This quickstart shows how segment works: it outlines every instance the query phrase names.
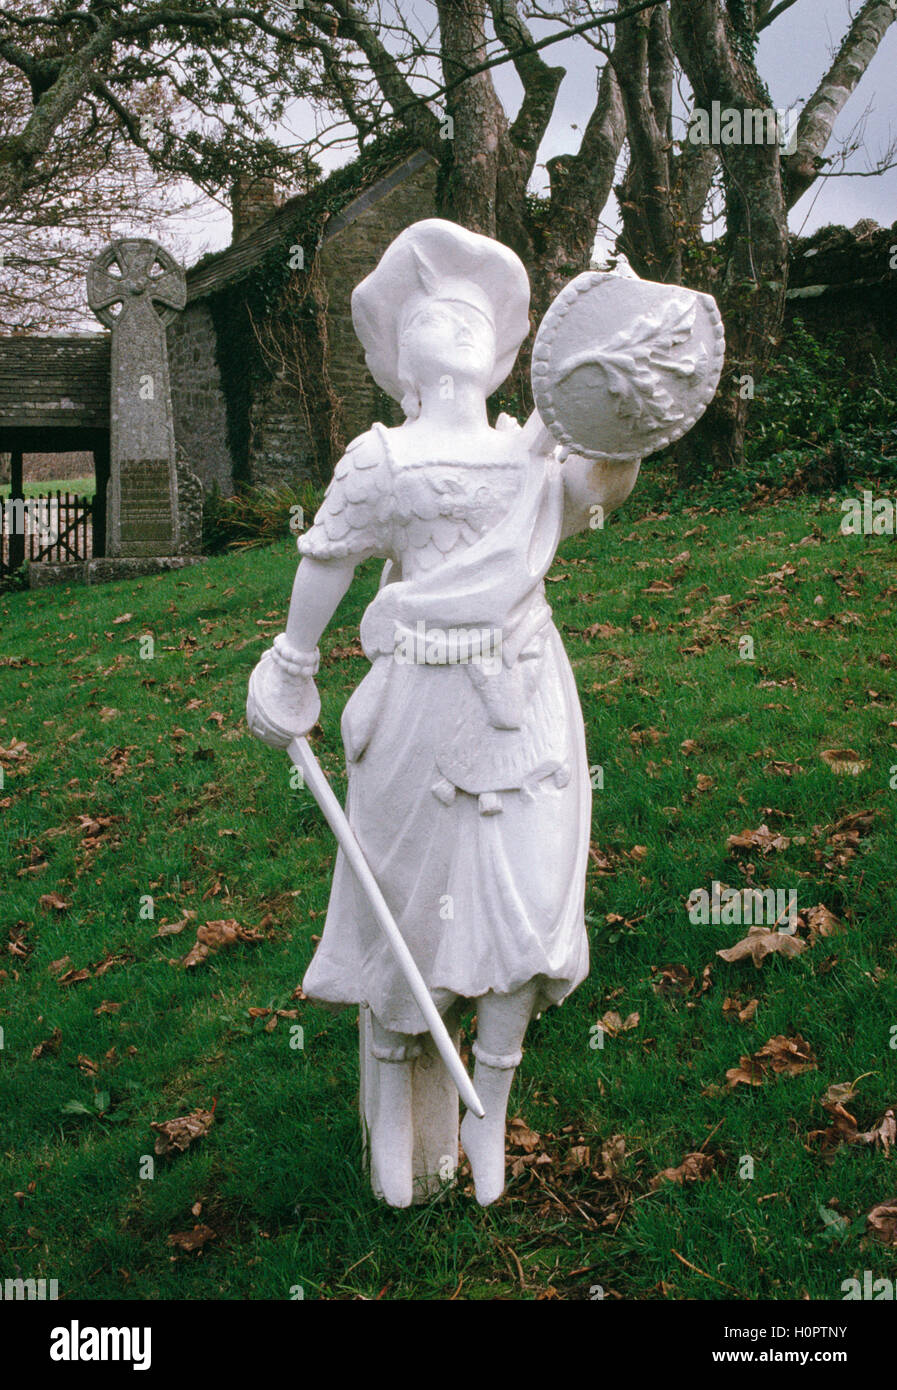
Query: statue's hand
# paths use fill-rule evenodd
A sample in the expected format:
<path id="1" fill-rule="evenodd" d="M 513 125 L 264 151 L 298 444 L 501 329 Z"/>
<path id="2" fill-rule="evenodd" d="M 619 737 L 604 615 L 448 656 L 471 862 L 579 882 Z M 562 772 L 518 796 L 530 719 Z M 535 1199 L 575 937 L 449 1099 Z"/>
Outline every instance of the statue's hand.
<path id="1" fill-rule="evenodd" d="M 306 735 L 318 720 L 321 706 L 317 689 L 313 678 L 288 673 L 278 662 L 271 649 L 265 652 L 253 671 L 249 683 L 246 711 L 247 721 L 252 734 L 270 746 L 285 750 L 293 739 Z"/>
<path id="2" fill-rule="evenodd" d="M 564 517 L 562 533 L 563 538 L 580 531 L 603 528 L 605 517 L 625 502 L 637 481 L 641 461 L 615 462 L 589 459 L 570 453 L 563 464 L 564 494 Z"/>

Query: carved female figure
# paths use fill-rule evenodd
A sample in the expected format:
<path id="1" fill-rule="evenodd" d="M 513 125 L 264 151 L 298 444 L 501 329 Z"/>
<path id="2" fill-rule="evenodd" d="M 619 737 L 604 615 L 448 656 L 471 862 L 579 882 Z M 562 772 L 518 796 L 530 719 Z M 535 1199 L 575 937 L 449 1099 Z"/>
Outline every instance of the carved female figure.
<path id="1" fill-rule="evenodd" d="M 529 286 L 523 264 L 506 246 L 435 218 L 402 232 L 352 297 L 353 320 L 374 380 L 401 403 L 407 419 L 395 429 L 378 424 L 348 445 L 312 527 L 298 539 L 301 555 L 285 630 L 255 668 L 247 713 L 254 734 L 281 749 L 313 726 L 320 707 L 314 684 L 318 641 L 362 560 L 385 558 L 381 587 L 361 620 L 361 642 L 372 667 L 346 705 L 341 724 L 348 769 L 347 817 L 439 1009 L 451 1023 L 464 1001 L 477 1001 L 474 1084 L 486 1111 L 482 1120 L 468 1111 L 460 1131 L 480 1204 L 494 1202 L 503 1190 L 506 1105 L 528 1023 L 536 1013 L 563 1000 L 588 974 L 588 948 L 583 916 L 591 799 L 584 731 L 573 675 L 546 599 L 543 580 L 562 537 L 587 526 L 595 503 L 608 512 L 629 495 L 640 465 L 557 458 L 556 442 L 535 415 L 525 428 L 505 415 L 491 428 L 485 401 L 507 376 L 528 329 Z M 413 1200 L 416 1132 L 430 1120 L 414 1113 L 413 1067 L 422 1052 L 426 1026 L 352 872 L 339 853 L 323 937 L 302 984 L 310 998 L 369 1009 L 368 1053 L 377 1063 L 377 1102 L 370 1116 L 370 1156 L 377 1188 L 391 1205 L 405 1206 Z"/>

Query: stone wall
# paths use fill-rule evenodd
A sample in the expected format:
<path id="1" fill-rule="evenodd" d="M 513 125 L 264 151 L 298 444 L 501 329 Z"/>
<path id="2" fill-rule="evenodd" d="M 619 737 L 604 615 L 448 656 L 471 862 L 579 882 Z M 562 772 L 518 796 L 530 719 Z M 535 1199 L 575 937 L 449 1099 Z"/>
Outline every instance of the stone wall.
<path id="1" fill-rule="evenodd" d="M 221 387 L 216 338 L 210 310 L 206 301 L 195 301 L 174 319 L 167 332 L 169 370 L 175 435 L 179 451 L 192 471 L 197 474 L 208 492 L 215 482 L 226 496 L 233 492 L 233 467 L 228 439 L 226 403 Z"/>
<path id="2" fill-rule="evenodd" d="M 786 329 L 798 316 L 810 332 L 821 337 L 837 331 L 843 335 L 841 349 L 849 364 L 858 367 L 868 366 L 870 356 L 892 362 L 897 356 L 897 223 L 886 229 L 871 220 L 863 220 L 850 229 L 840 226 L 826 226 L 807 238 L 792 238 L 787 303 Z"/>
<path id="3" fill-rule="evenodd" d="M 177 554 L 183 556 L 195 556 L 202 553 L 203 545 L 203 518 L 204 490 L 200 479 L 190 467 L 177 448 L 176 468 L 177 472 L 179 537 L 177 549 Z"/>
<path id="4" fill-rule="evenodd" d="M 250 443 L 249 464 L 253 485 L 276 486 L 297 480 L 314 474 L 314 449 L 295 384 L 274 378 L 263 385 L 254 395 L 250 412 Z"/>

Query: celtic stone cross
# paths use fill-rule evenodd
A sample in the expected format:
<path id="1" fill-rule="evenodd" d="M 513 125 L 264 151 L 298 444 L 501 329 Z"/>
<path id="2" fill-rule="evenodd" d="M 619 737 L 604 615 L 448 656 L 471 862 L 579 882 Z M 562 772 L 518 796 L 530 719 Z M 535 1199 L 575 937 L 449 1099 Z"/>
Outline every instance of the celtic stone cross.
<path id="1" fill-rule="evenodd" d="M 112 242 L 90 266 L 87 279 L 88 303 L 101 322 L 112 331 L 110 432 L 110 478 L 107 508 L 107 555 L 111 557 L 155 557 L 176 555 L 179 541 L 177 479 L 165 329 L 187 300 L 184 272 L 171 255 L 151 239 L 122 239 Z"/>

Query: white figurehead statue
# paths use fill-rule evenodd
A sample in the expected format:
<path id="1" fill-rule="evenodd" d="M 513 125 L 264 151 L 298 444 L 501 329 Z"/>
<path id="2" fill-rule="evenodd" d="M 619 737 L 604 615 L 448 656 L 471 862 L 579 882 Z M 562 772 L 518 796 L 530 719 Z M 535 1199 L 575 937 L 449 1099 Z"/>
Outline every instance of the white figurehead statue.
<path id="1" fill-rule="evenodd" d="M 457 1038 L 459 1014 L 473 1002 L 477 1020 L 472 1080 L 482 1117 L 469 1105 L 459 1132 L 480 1204 L 493 1203 L 504 1190 L 506 1105 L 530 1018 L 569 996 L 590 969 L 583 904 L 592 810 L 585 732 L 574 677 L 545 596 L 544 580 L 562 538 L 591 526 L 629 496 L 642 458 L 688 430 L 713 396 L 722 361 L 722 331 L 712 298 L 681 289 L 592 271 L 579 277 L 555 300 L 540 329 L 532 359 L 537 410 L 524 427 L 504 414 L 490 426 L 485 402 L 507 377 L 529 328 L 529 283 L 521 261 L 508 247 L 446 221 L 431 218 L 405 229 L 352 296 L 353 321 L 374 380 L 401 405 L 407 419 L 395 429 L 376 424 L 347 447 L 312 526 L 298 541 L 301 554 L 286 627 L 251 675 L 247 714 L 252 732 L 274 747 L 296 749 L 319 717 L 317 644 L 362 560 L 384 558 L 382 585 L 360 624 L 361 643 L 371 668 L 346 705 L 341 726 L 349 775 L 344 819 L 338 805 L 327 815 L 341 839 L 324 933 L 302 985 L 310 999 L 360 1008 L 362 1112 L 373 1187 L 390 1205 L 407 1206 L 452 1176 L 458 1160 L 458 1093 L 433 1039 L 443 1029 Z M 382 928 L 385 915 L 397 926 L 404 955 Z M 419 1000 L 439 1012 L 430 1028 Z M 424 982 L 415 997 L 408 970 Z"/>

